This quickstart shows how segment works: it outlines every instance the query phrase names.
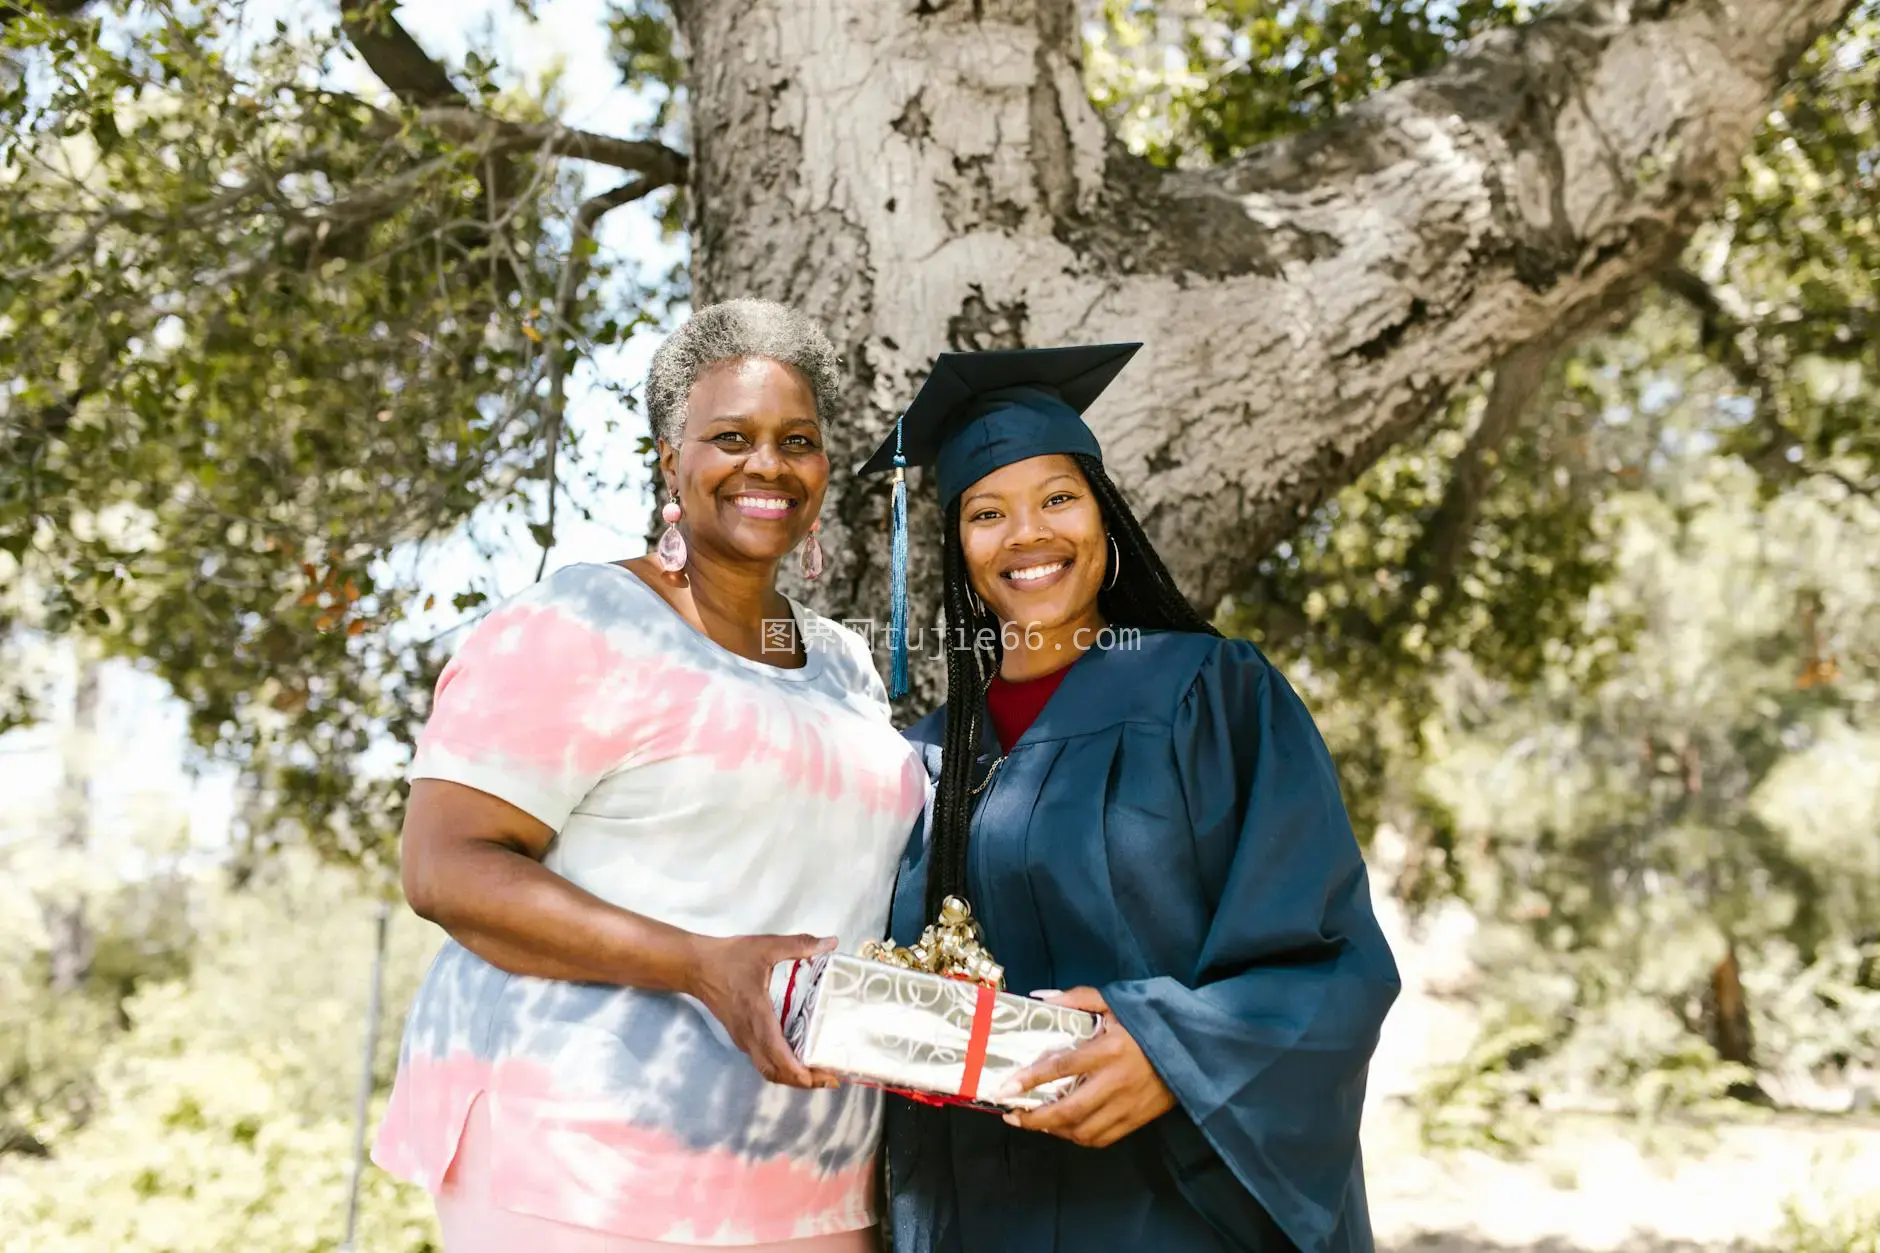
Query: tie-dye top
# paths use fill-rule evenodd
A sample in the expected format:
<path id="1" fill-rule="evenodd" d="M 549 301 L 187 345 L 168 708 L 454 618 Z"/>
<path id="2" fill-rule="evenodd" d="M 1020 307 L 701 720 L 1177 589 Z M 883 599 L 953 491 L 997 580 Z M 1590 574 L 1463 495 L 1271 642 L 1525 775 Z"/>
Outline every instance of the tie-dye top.
<path id="1" fill-rule="evenodd" d="M 730 653 L 696 631 L 650 587 L 620 565 L 568 567 L 501 607 L 475 629 L 442 675 L 410 776 L 455 782 L 504 799 L 558 831 L 543 864 L 617 906 L 704 934 L 807 933 L 838 936 L 845 951 L 884 933 L 895 864 L 925 797 L 926 777 L 913 750 L 890 726 L 884 689 L 860 636 L 794 605 L 808 663 L 786 670 Z M 755 1245 L 871 1226 L 879 1098 L 861 1087 L 808 1091 L 767 1084 L 705 1009 L 690 997 L 505 974 L 451 941 L 438 956 L 409 1011 L 395 1086 L 372 1156 L 385 1170 L 436 1190 L 448 1169 L 472 1101 L 488 1101 L 494 1157 L 491 1201 L 500 1207 L 644 1240 L 700 1245 Z"/>

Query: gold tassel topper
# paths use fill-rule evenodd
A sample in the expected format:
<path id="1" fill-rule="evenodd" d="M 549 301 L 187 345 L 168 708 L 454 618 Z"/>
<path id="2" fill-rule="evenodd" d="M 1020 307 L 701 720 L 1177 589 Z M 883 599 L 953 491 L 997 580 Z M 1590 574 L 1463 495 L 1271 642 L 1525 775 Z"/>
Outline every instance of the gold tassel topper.
<path id="1" fill-rule="evenodd" d="M 925 928 L 919 940 L 910 948 L 871 940 L 862 945 L 859 954 L 861 958 L 901 968 L 966 980 L 1000 990 L 1004 989 L 1004 971 L 984 946 L 979 927 L 967 902 L 956 896 L 947 896 L 943 902 L 938 922 Z"/>

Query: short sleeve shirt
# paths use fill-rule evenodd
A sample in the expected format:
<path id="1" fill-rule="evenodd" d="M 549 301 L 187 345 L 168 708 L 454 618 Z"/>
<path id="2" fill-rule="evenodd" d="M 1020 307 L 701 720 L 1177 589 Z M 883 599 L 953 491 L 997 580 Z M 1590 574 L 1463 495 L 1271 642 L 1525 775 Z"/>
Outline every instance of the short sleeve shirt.
<path id="1" fill-rule="evenodd" d="M 544 866 L 614 905 L 703 934 L 807 933 L 837 936 L 846 951 L 884 932 L 894 867 L 926 795 L 926 776 L 913 750 L 890 726 L 885 691 L 861 637 L 801 606 L 765 631 L 780 650 L 803 644 L 807 664 L 790 670 L 728 652 L 694 629 L 658 593 L 621 565 L 571 566 L 502 606 L 474 629 L 441 677 L 410 775 L 456 783 L 503 799 L 557 831 Z M 472 1100 L 490 1102 L 494 1204 L 550 1219 L 676 1244 L 740 1245 L 828 1234 L 871 1225 L 878 1096 L 862 1088 L 806 1091 L 766 1083 L 701 1004 L 681 995 L 508 975 L 452 942 L 440 954 L 410 1009 L 393 1096 L 373 1153 L 381 1167 L 436 1190 L 448 1168 Z"/>

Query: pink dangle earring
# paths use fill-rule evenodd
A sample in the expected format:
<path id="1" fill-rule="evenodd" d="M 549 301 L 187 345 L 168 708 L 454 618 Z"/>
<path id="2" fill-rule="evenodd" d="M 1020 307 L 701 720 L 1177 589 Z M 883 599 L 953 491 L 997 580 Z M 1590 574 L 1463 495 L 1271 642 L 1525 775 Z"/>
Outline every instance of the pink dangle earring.
<path id="1" fill-rule="evenodd" d="M 801 574 L 808 581 L 817 581 L 824 569 L 824 552 L 820 543 L 819 534 L 821 526 L 820 518 L 812 523 L 809 534 L 800 551 Z"/>
<path id="2" fill-rule="evenodd" d="M 656 561 L 666 573 L 678 573 L 686 567 L 688 553 L 685 541 L 677 526 L 682 516 L 681 506 L 676 498 L 671 499 L 662 507 L 661 518 L 667 524 L 656 548 Z"/>

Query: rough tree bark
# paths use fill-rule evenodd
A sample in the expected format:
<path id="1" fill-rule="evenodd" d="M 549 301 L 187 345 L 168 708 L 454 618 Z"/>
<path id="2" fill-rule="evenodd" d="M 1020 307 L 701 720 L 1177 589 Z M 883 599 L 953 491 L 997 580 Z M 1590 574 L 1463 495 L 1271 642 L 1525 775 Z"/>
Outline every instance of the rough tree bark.
<path id="1" fill-rule="evenodd" d="M 1850 10 L 1852 0 L 1568 0 L 1539 22 L 1486 37 L 1440 73 L 1377 95 L 1326 128 L 1205 172 L 1159 173 L 1121 149 L 1082 90 L 1075 0 L 680 0 L 679 15 L 690 53 L 694 282 L 700 302 L 750 294 L 794 302 L 828 324 L 851 368 L 850 406 L 829 444 L 841 468 L 856 462 L 880 435 L 939 350 L 1140 338 L 1148 346 L 1093 416 L 1110 465 L 1186 589 L 1204 605 L 1246 584 L 1259 558 L 1304 515 L 1437 412 L 1448 392 L 1527 345 L 1566 338 L 1623 305 L 1668 264 L 1717 202 L 1795 57 Z M 881 616 L 885 605 L 885 490 L 837 476 L 824 518 L 833 569 L 810 595 L 828 613 Z M 935 521 L 917 490 L 917 549 Z M 934 605 L 931 568 L 915 570 L 927 611 Z"/>

